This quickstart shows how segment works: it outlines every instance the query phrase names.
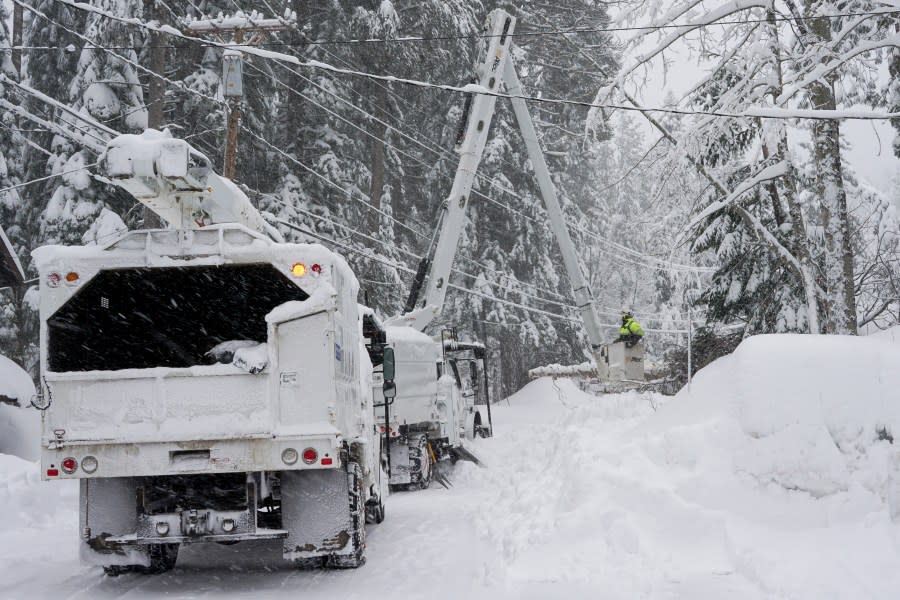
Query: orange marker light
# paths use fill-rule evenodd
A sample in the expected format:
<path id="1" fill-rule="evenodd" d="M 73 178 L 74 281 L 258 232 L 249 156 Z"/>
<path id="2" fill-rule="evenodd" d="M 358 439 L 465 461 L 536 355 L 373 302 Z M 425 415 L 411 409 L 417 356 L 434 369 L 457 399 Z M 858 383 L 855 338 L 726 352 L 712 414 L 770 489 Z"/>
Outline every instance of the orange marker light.
<path id="1" fill-rule="evenodd" d="M 79 274 L 75 272 L 68 272 L 65 277 L 66 282 L 69 283 L 74 283 L 78 281 L 79 279 Z"/>
<path id="2" fill-rule="evenodd" d="M 295 263 L 290 270 L 292 274 L 297 277 L 301 277 L 305 275 L 307 271 L 307 266 L 303 263 Z"/>

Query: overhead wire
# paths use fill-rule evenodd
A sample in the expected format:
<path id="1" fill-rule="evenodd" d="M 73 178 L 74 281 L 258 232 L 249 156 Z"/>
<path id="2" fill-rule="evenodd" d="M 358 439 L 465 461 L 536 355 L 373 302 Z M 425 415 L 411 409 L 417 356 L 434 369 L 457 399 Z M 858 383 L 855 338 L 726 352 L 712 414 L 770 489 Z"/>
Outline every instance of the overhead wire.
<path id="1" fill-rule="evenodd" d="M 732 118 L 835 120 L 851 119 L 872 120 L 884 120 L 900 117 L 900 113 L 888 113 L 810 110 L 790 111 L 786 114 L 770 111 L 739 113 L 729 113 L 721 111 L 702 111 L 669 107 L 637 107 L 625 104 L 597 103 L 561 98 L 549 98 L 527 95 L 512 95 L 476 86 L 456 86 L 364 72 L 352 69 L 343 69 L 318 61 L 304 61 L 294 56 L 265 50 L 253 46 L 241 45 L 239 49 L 246 54 L 356 77 L 360 77 L 411 86 L 436 89 L 458 93 L 474 93 L 502 98 L 515 98 L 530 102 L 596 108 L 616 109 L 625 111 L 650 112 L 685 115 L 697 115 Z M 115 21 L 198 43 L 207 43 L 214 47 L 229 49 L 228 45 L 187 35 L 175 30 L 125 18 L 93 6 L 68 0 L 53 0 L 59 3 L 87 12 L 99 14 Z M 34 8 L 28 6 L 21 0 L 11 0 L 17 4 L 36 12 Z"/>
<path id="2" fill-rule="evenodd" d="M 889 16 L 900 13 L 896 8 L 880 11 L 864 11 L 803 16 L 777 16 L 773 18 L 743 19 L 736 19 L 706 23 L 667 23 L 663 24 L 603 27 L 568 27 L 552 29 L 518 31 L 502 35 L 512 38 L 524 38 L 605 33 L 616 33 L 637 31 L 650 32 L 674 29 L 702 29 L 721 26 L 763 24 L 778 22 L 814 21 L 824 19 L 832 20 L 852 17 L 881 16 Z M 310 46 L 424 43 L 450 41 L 488 39 L 500 37 L 500 34 L 480 33 L 482 34 L 454 34 L 430 36 L 398 36 L 394 38 L 334 38 L 318 40 L 267 42 L 258 45 L 267 47 L 287 47 Z M 55 49 L 65 48 L 54 46 L 13 46 L 12 50 Z M 76 8 L 84 8 L 79 3 L 66 0 L 56 0 Z M 119 46 L 114 49 L 142 49 L 135 46 Z M 198 12 L 202 12 L 196 4 L 190 2 Z M 208 20 L 214 28 L 215 18 Z M 175 46 L 165 45 L 169 49 Z M 282 21 L 281 17 L 274 17 Z"/>

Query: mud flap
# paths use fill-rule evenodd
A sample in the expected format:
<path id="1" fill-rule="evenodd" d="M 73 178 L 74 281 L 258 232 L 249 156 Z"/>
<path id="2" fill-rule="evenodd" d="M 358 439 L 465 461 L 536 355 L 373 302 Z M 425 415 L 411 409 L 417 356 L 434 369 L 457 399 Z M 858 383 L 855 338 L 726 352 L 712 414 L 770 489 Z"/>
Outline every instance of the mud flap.
<path id="1" fill-rule="evenodd" d="M 348 473 L 342 469 L 282 471 L 281 485 L 283 529 L 289 532 L 284 541 L 283 556 L 286 560 L 302 561 L 308 559 L 338 555 L 352 555 L 358 551 L 354 538 L 356 534 L 354 516 L 348 508 L 349 486 Z"/>
<path id="2" fill-rule="evenodd" d="M 151 562 L 148 549 L 143 547 L 107 543 L 106 538 L 131 534 L 137 530 L 137 480 L 133 478 L 108 478 L 104 479 L 80 479 L 79 508 L 79 532 L 83 541 L 79 546 L 79 556 L 83 564 L 105 566 L 138 566 L 149 567 Z"/>
<path id="3" fill-rule="evenodd" d="M 457 446 L 450 450 L 451 455 L 457 460 L 466 460 L 484 468 L 484 464 L 471 452 L 462 446 Z"/>
<path id="4" fill-rule="evenodd" d="M 398 443 L 394 442 L 390 448 L 391 466 L 390 485 L 409 485 L 412 481 L 411 473 L 412 467 L 410 462 L 409 447 L 406 443 Z"/>

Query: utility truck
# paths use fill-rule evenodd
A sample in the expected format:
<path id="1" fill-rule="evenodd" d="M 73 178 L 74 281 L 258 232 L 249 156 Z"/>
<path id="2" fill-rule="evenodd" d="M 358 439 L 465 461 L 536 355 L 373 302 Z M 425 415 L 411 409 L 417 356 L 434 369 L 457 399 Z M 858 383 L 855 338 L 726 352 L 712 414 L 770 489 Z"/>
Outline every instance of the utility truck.
<path id="1" fill-rule="evenodd" d="M 364 333 L 370 348 L 380 344 L 393 349 L 398 366 L 396 398 L 379 400 L 378 425 L 389 453 L 390 485 L 396 489 L 419 489 L 428 487 L 435 476 L 446 486 L 447 481 L 436 467 L 441 460 L 479 460 L 464 447 L 464 439 L 492 435 L 492 426 L 485 348 L 480 344 L 460 341 L 454 329 L 445 329 L 432 336 L 423 333 L 442 312 L 452 269 L 466 217 L 465 213 L 478 165 L 481 161 L 497 97 L 489 94 L 476 94 L 467 101 L 455 148 L 460 157 L 450 191 L 444 202 L 435 242 L 419 266 L 403 313 L 382 323 L 372 314 L 364 319 Z M 476 70 L 477 88 L 492 92 L 498 89 L 508 56 L 514 19 L 502 10 L 492 11 L 485 22 L 485 42 Z M 373 354 L 373 363 L 378 364 L 377 356 Z M 373 394 L 380 396 L 377 385 Z"/>
<path id="2" fill-rule="evenodd" d="M 127 570 L 159 572 L 173 567 L 181 544 L 280 539 L 286 561 L 339 568 L 360 566 L 365 560 L 365 523 L 383 518 L 386 481 L 381 480 L 380 439 L 375 433 L 370 361 L 363 343 L 361 313 L 357 304 L 358 282 L 344 259 L 317 244 L 284 244 L 234 184 L 212 172 L 207 159 L 184 142 L 151 130 L 141 136 L 122 136 L 109 142 L 102 159 L 104 175 L 162 216 L 172 229 L 132 231 L 103 247 L 44 247 L 33 252 L 40 274 L 41 393 L 34 403 L 43 412 L 42 475 L 46 480 L 79 479 L 81 556 L 85 562 L 103 566 L 110 575 Z"/>

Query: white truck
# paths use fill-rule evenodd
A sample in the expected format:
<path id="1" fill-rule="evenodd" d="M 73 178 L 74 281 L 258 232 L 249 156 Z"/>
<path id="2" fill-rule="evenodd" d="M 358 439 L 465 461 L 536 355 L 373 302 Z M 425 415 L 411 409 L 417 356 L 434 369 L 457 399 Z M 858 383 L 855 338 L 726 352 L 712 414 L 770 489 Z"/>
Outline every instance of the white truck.
<path id="1" fill-rule="evenodd" d="M 387 483 L 381 479 L 380 437 L 375 434 L 370 362 L 363 342 L 357 280 L 344 259 L 321 246 L 274 242 L 246 198 L 235 186 L 210 172 L 208 162 L 183 142 L 152 131 L 140 136 L 123 136 L 111 142 L 105 156 L 106 175 L 176 225 L 174 229 L 133 231 L 103 247 L 44 247 L 33 252 L 40 274 L 41 394 L 35 403 L 43 409 L 42 476 L 47 480 L 79 479 L 81 558 L 114 574 L 127 570 L 159 572 L 173 567 L 180 544 L 281 539 L 284 559 L 303 564 L 342 568 L 359 566 L 365 559 L 365 523 L 383 518 Z"/>
<path id="2" fill-rule="evenodd" d="M 373 380 L 373 395 L 376 399 L 376 420 L 387 452 L 389 480 L 392 489 L 411 490 L 427 488 L 436 477 L 444 486 L 450 482 L 436 467 L 441 460 L 478 460 L 464 447 L 463 440 L 490 436 L 490 419 L 483 345 L 457 342 L 454 335 L 447 339 L 445 331 L 441 342 L 409 326 L 382 326 L 372 313 L 364 317 L 364 336 L 368 338 L 370 353 L 376 368 Z M 377 368 L 381 363 L 378 353 L 370 350 L 378 346 L 391 349 L 394 357 L 396 395 L 390 399 L 383 398 L 383 377 Z"/>

